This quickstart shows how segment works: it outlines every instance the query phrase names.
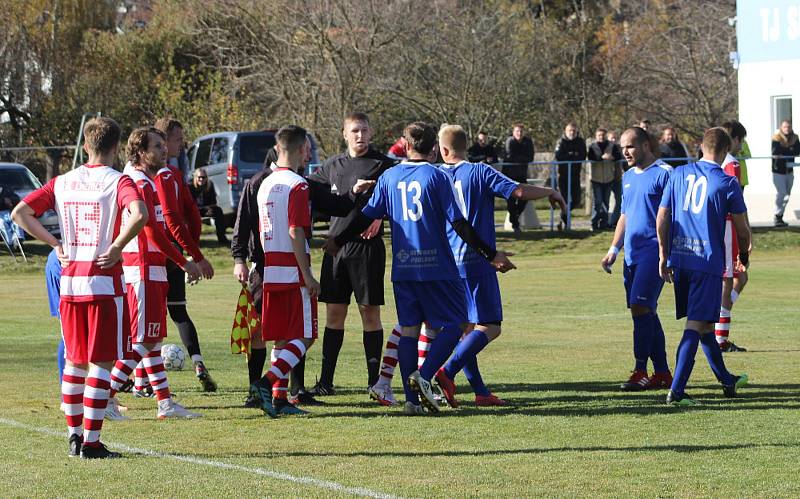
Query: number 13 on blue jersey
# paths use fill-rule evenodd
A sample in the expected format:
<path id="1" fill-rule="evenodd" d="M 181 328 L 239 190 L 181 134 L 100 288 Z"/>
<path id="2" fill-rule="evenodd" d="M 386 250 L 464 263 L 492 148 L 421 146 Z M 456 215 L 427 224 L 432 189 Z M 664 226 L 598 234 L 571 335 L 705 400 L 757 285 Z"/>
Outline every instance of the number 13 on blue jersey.
<path id="1" fill-rule="evenodd" d="M 417 181 L 412 181 L 408 183 L 402 181 L 397 184 L 397 189 L 401 191 L 402 212 L 403 220 L 408 221 L 417 222 L 422 218 L 423 210 L 420 200 L 422 193 L 421 184 Z"/>

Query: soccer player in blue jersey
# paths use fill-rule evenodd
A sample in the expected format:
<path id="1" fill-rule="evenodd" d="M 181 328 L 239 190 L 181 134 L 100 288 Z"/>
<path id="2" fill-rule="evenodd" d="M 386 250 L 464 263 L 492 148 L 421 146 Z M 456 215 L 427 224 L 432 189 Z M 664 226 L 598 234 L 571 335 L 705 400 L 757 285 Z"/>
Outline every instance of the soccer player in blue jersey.
<path id="1" fill-rule="evenodd" d="M 503 316 L 500 290 L 495 268 L 486 260 L 465 243 L 451 226 L 447 226 L 447 233 L 460 276 L 464 283 L 470 331 L 463 336 L 450 359 L 436 374 L 436 379 L 450 407 L 458 407 L 453 380 L 459 371 L 463 370 L 476 396 L 476 405 L 482 406 L 505 405 L 506 402 L 492 394 L 483 383 L 478 366 L 476 354 L 500 335 Z M 463 128 L 457 125 L 443 125 L 439 132 L 439 147 L 445 164 L 440 167 L 453 182 L 457 205 L 464 216 L 472 225 L 481 238 L 494 248 L 496 243 L 494 215 L 494 198 L 533 200 L 547 197 L 552 205 L 566 212 L 566 205 L 560 194 L 552 189 L 519 183 L 510 179 L 485 163 L 472 163 L 467 161 L 467 135 Z"/>
<path id="2" fill-rule="evenodd" d="M 620 144 L 624 157 L 630 168 L 623 175 L 623 192 L 621 214 L 609 250 L 600 263 L 609 274 L 621 248 L 625 248 L 623 276 L 627 305 L 630 310 L 633 322 L 633 350 L 635 361 L 634 369 L 629 379 L 619 387 L 626 391 L 667 388 L 672 384 L 672 378 L 667 361 L 664 332 L 657 314 L 657 304 L 663 285 L 658 269 L 658 241 L 656 231 L 656 216 L 663 192 L 670 177 L 673 168 L 653 155 L 649 133 L 639 127 L 631 127 L 622 134 Z M 652 359 L 655 374 L 648 377 L 647 368 L 648 358 Z"/>
<path id="3" fill-rule="evenodd" d="M 360 215 L 338 236 L 325 242 L 325 250 L 335 254 L 344 243 L 354 238 L 375 220 L 387 216 L 390 220 L 393 252 L 392 279 L 397 312 L 402 334 L 397 348 L 406 399 L 404 412 L 411 415 L 424 413 L 419 400 L 431 412 L 438 412 L 439 408 L 432 391 L 430 381 L 456 347 L 467 324 L 467 313 L 464 288 L 447 238 L 446 225 L 450 224 L 463 239 L 498 270 L 504 272 L 515 268 L 505 254 L 486 244 L 463 216 L 456 203 L 451 182 L 446 174 L 426 161 L 436 144 L 436 132 L 430 124 L 417 122 L 408 125 L 404 131 L 408 159 L 388 170 L 380 176 L 372 196 Z M 417 340 L 423 320 L 437 333 L 426 359 L 421 368 L 417 370 Z"/>
<path id="4" fill-rule="evenodd" d="M 49 303 L 50 315 L 60 320 L 60 313 L 59 309 L 60 303 L 60 281 L 62 268 L 57 255 L 57 250 L 53 249 L 50 253 L 46 262 L 45 271 L 45 278 Z M 63 337 L 60 337 L 57 352 L 57 358 L 58 378 L 60 384 L 61 382 L 65 365 L 65 349 Z"/>
<path id="5" fill-rule="evenodd" d="M 719 320 L 722 288 L 721 274 L 724 266 L 724 239 L 726 215 L 731 213 L 740 249 L 739 260 L 745 268 L 749 265 L 750 230 L 741 189 L 735 177 L 727 175 L 720 166 L 731 146 L 731 138 L 723 128 L 715 127 L 705 131 L 702 144 L 703 157 L 700 161 L 678 167 L 673 173 L 663 194 L 657 217 L 657 230 L 659 246 L 659 272 L 663 279 L 674 284 L 677 319 L 687 318 L 685 329 L 678 348 L 674 379 L 666 400 L 669 405 L 689 406 L 697 403 L 684 392 L 693 367 L 698 344 L 701 344 L 713 372 L 722 385 L 724 396 L 735 397 L 737 388 L 747 384 L 747 374 L 736 376 L 727 371 L 713 332 L 714 324 Z"/>

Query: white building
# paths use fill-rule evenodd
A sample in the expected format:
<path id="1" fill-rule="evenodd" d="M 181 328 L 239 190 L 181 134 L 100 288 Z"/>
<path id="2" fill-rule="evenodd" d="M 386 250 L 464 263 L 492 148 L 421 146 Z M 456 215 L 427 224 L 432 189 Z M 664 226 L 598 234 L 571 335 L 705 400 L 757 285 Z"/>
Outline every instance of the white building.
<path id="1" fill-rule="evenodd" d="M 739 119 L 748 131 L 747 139 L 753 159 L 747 161 L 749 183 L 744 192 L 751 223 L 772 223 L 775 203 L 775 189 L 772 183 L 771 164 L 771 138 L 785 118 L 791 120 L 793 115 L 800 116 L 800 107 L 797 114 L 792 112 L 794 108 L 800 106 L 800 0 L 738 0 L 736 17 L 738 53 L 734 55 L 738 62 Z M 800 186 L 797 182 L 784 215 L 785 222 L 796 225 L 800 217 Z M 800 126 L 799 120 L 794 126 L 796 134 Z"/>

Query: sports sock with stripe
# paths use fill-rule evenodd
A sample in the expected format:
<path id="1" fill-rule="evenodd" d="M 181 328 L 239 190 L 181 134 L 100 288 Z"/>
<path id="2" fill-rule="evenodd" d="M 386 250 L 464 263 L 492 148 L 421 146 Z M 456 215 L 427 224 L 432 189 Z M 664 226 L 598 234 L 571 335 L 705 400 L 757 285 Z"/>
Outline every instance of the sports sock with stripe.
<path id="1" fill-rule="evenodd" d="M 284 377 L 288 379 L 288 375 L 291 370 L 300 360 L 306 354 L 306 347 L 303 341 L 299 340 L 291 340 L 276 353 L 277 347 L 272 351 L 277 354 L 277 358 L 265 375 L 272 386 L 280 379 Z"/>
<path id="2" fill-rule="evenodd" d="M 83 398 L 84 408 L 84 428 L 83 443 L 88 446 L 97 445 L 99 440 L 110 391 L 111 375 L 109 371 L 96 365 L 91 365 L 89 371 L 86 381 L 86 385 Z"/>
<path id="3" fill-rule="evenodd" d="M 391 385 L 395 368 L 398 361 L 398 345 L 401 335 L 400 331 L 401 329 L 400 325 L 396 325 L 393 329 L 386 343 L 380 373 L 379 383 L 384 383 L 388 385 Z"/>
<path id="4" fill-rule="evenodd" d="M 139 374 L 138 370 L 140 362 L 144 356 L 148 354 L 148 350 L 142 343 L 134 343 L 132 346 L 131 359 L 119 360 L 117 361 L 111 371 L 110 377 L 111 381 L 111 388 L 110 397 L 114 397 L 123 384 L 127 382 L 135 367 L 137 378 Z"/>
<path id="5" fill-rule="evenodd" d="M 718 321 L 715 325 L 715 330 L 714 334 L 718 345 L 723 345 L 728 342 L 731 318 L 731 310 L 723 306 L 720 309 L 720 316 Z"/>
<path id="6" fill-rule="evenodd" d="M 150 384 L 158 401 L 169 399 L 171 396 L 169 384 L 161 355 L 161 343 L 157 343 L 143 359 L 144 366 L 147 373 Z"/>
<path id="7" fill-rule="evenodd" d="M 429 330 L 427 326 L 423 325 L 420 332 L 420 335 L 418 339 L 417 347 L 418 353 L 417 368 L 421 369 L 430 349 L 432 343 L 436 335 L 433 331 Z"/>
<path id="8" fill-rule="evenodd" d="M 700 334 L 694 330 L 686 329 L 679 344 L 677 352 L 677 357 L 673 381 L 671 388 L 672 392 L 679 397 L 683 395 L 694 365 L 697 350 L 700 339 Z"/>
<path id="9" fill-rule="evenodd" d="M 69 436 L 83 434 L 84 403 L 83 399 L 84 395 L 87 371 L 73 366 L 66 366 L 62 378 L 61 390 Z"/>

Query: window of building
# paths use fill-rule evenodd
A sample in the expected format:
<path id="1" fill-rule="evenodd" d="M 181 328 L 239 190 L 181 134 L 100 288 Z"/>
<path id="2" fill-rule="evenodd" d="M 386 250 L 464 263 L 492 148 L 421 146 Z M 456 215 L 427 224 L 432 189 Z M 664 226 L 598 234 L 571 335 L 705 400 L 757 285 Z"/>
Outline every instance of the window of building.
<path id="1" fill-rule="evenodd" d="M 792 120 L 792 96 L 777 96 L 773 98 L 772 114 L 773 120 L 773 130 L 777 130 L 784 120 Z"/>

